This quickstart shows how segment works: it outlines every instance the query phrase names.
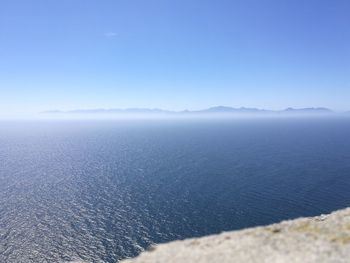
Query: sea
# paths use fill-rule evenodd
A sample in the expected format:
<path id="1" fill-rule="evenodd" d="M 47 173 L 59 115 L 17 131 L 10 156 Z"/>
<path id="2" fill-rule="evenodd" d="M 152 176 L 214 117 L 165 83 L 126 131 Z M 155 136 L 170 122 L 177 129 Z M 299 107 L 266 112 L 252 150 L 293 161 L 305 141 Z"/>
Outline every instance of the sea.
<path id="1" fill-rule="evenodd" d="M 314 216 L 350 206 L 350 118 L 243 118 L 237 119 L 135 120 L 112 120 L 0 121 L 0 263 L 74 262 L 113 263 L 126 258 L 133 257 L 153 245 L 180 239 L 196 237 L 268 224 L 304 216 Z"/>

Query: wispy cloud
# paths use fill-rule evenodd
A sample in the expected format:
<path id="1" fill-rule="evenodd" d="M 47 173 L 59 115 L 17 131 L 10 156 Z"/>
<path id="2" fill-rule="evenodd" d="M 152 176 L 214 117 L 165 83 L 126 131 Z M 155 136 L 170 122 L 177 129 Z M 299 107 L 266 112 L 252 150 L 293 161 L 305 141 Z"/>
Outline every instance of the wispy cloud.
<path id="1" fill-rule="evenodd" d="M 108 38 L 112 38 L 117 36 L 118 34 L 115 32 L 108 32 L 104 33 L 104 36 Z"/>

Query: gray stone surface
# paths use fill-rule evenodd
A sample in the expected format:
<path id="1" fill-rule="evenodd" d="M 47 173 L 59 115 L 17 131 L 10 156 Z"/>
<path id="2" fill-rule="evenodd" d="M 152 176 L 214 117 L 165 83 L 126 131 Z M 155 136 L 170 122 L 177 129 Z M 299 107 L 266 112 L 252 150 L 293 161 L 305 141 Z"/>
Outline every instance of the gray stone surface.
<path id="1" fill-rule="evenodd" d="M 296 219 L 275 224 L 264 227 L 260 227 L 237 231 L 223 233 L 218 235 L 209 236 L 196 239 L 191 239 L 163 244 L 157 246 L 143 253 L 138 258 L 121 261 L 125 263 L 197 263 L 201 262 L 208 263 L 226 263 L 230 262 L 239 263 L 248 263 L 252 262 L 265 263 L 279 263 L 283 262 L 300 263 L 322 262 L 333 263 L 350 263 L 350 207 L 327 215 L 322 215 L 317 217 Z"/>

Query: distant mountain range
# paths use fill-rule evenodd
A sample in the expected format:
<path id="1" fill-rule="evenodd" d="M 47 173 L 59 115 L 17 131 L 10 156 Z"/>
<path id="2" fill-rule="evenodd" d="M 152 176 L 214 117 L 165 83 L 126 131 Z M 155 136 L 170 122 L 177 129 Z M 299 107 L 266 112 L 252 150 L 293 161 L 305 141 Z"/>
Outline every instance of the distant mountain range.
<path id="1" fill-rule="evenodd" d="M 180 111 L 172 111 L 155 108 L 138 108 L 116 109 L 87 109 L 64 111 L 55 110 L 53 111 L 46 111 L 41 113 L 48 114 L 172 114 L 170 115 L 179 114 L 186 115 L 195 114 L 235 114 L 330 114 L 335 112 L 327 108 L 318 107 L 316 108 L 303 108 L 299 109 L 291 108 L 287 108 L 283 110 L 269 110 L 254 108 L 248 108 L 242 107 L 238 108 L 223 106 L 217 106 L 206 109 L 193 111 L 188 110 Z"/>

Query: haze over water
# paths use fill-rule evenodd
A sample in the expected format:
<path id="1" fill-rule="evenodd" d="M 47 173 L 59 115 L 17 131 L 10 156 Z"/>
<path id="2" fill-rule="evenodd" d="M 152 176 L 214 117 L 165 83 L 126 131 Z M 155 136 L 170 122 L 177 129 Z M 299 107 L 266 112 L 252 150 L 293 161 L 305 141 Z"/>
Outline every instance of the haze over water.
<path id="1" fill-rule="evenodd" d="M 47 262 L 67 262 L 75 260 L 90 262 L 115 262 L 120 259 L 136 255 L 151 244 L 277 222 L 284 219 L 315 215 L 350 206 L 350 119 L 342 118 L 298 119 L 183 120 L 81 121 L 2 122 L 0 126 L 0 262 L 14 263 Z"/>

